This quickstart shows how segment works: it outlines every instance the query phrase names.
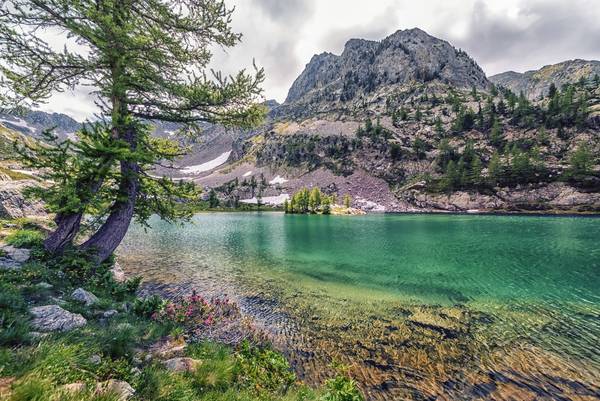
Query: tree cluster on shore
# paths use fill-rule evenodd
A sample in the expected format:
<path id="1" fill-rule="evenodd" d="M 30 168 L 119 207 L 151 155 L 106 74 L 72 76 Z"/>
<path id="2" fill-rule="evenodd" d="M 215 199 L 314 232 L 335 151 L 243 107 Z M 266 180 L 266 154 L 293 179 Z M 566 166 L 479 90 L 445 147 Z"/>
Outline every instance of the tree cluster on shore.
<path id="1" fill-rule="evenodd" d="M 303 188 L 293 194 L 290 200 L 285 200 L 283 205 L 285 213 L 292 214 L 318 214 L 318 213 L 326 215 L 331 214 L 332 208 L 337 202 L 337 197 L 335 194 L 329 195 L 323 193 L 317 186 L 311 189 Z M 347 193 L 343 198 L 344 208 L 349 209 L 351 205 L 351 198 Z"/>

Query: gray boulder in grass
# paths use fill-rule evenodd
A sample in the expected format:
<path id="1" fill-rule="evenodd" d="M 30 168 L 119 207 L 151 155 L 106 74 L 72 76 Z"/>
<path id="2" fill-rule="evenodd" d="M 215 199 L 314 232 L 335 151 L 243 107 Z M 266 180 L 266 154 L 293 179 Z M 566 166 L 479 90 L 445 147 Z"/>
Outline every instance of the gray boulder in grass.
<path id="1" fill-rule="evenodd" d="M 81 288 L 78 288 L 71 293 L 71 298 L 76 301 L 83 303 L 87 306 L 90 306 L 98 302 L 99 300 L 95 295 Z"/>
<path id="2" fill-rule="evenodd" d="M 32 322 L 32 327 L 37 330 L 44 332 L 59 331 L 69 331 L 84 326 L 87 322 L 85 318 L 79 314 L 72 313 L 64 309 L 57 305 L 47 305 L 30 308 L 30 313 L 34 316 L 34 320 Z"/>

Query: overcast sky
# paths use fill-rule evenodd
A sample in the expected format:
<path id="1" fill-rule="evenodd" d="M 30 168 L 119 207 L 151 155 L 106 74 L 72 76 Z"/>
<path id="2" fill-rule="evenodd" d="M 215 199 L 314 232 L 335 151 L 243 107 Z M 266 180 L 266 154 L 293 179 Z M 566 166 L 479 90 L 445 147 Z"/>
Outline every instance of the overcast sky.
<path id="1" fill-rule="evenodd" d="M 291 84 L 314 54 L 326 51 L 339 54 L 349 38 L 381 39 L 398 30 L 418 27 L 467 51 L 482 67 L 488 76 L 509 70 L 522 72 L 569 59 L 578 58 L 600 60 L 600 0 L 362 0 L 225 0 L 229 4 L 236 7 L 233 23 L 234 28 L 243 34 L 242 43 L 226 52 L 216 49 L 213 62 L 214 67 L 230 73 L 251 65 L 253 59 L 266 70 L 267 78 L 264 86 L 266 98 L 283 101 Z M 86 89 L 82 88 L 73 93 L 64 93 L 53 97 L 42 109 L 67 113 L 80 121 L 94 113 L 94 104 L 86 94 Z"/>

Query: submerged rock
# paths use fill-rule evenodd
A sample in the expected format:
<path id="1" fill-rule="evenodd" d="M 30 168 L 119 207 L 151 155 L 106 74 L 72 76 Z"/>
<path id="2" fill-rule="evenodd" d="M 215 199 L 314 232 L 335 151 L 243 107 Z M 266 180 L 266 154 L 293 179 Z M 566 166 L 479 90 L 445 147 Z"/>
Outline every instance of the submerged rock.
<path id="1" fill-rule="evenodd" d="M 34 320 L 32 322 L 32 327 L 37 330 L 46 332 L 51 331 L 67 331 L 84 326 L 87 322 L 85 318 L 79 314 L 72 313 L 64 309 L 57 305 L 47 305 L 45 306 L 39 306 L 30 309 L 30 313 L 34 316 Z"/>
<path id="2" fill-rule="evenodd" d="M 98 302 L 99 300 L 95 295 L 81 288 L 76 288 L 71 295 L 71 299 L 72 298 L 77 301 L 83 303 L 87 306 L 90 306 Z"/>

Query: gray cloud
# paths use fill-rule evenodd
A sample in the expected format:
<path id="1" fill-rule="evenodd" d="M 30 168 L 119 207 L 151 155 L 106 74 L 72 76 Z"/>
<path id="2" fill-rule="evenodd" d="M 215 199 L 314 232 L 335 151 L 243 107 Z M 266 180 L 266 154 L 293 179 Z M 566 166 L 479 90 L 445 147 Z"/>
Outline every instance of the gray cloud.
<path id="1" fill-rule="evenodd" d="M 355 38 L 373 40 L 380 40 L 399 29 L 398 26 L 398 18 L 393 6 L 388 6 L 379 14 L 370 20 L 365 24 L 355 25 L 332 31 L 325 35 L 320 43 L 323 49 L 334 53 L 339 54 L 343 49 L 346 42 L 350 39 Z"/>
<path id="2" fill-rule="evenodd" d="M 280 23 L 289 26 L 290 23 L 293 24 L 299 21 L 306 20 L 314 10 L 314 5 L 312 1 L 300 0 L 288 0 L 284 1 L 280 0 L 251 0 L 262 12 L 266 14 L 275 21 L 280 21 Z"/>
<path id="3" fill-rule="evenodd" d="M 585 0 L 557 1 L 528 0 L 519 11 L 516 19 L 510 19 L 505 16 L 492 14 L 484 1 L 476 2 L 470 18 L 466 37 L 451 39 L 453 43 L 470 53 L 490 75 L 508 70 L 520 71 L 539 68 L 546 65 L 574 58 L 596 59 L 600 57 L 600 26 L 597 22 L 599 17 L 597 2 Z"/>
<path id="4" fill-rule="evenodd" d="M 284 99 L 291 84 L 301 72 L 313 53 L 331 52 L 339 54 L 347 40 L 354 38 L 380 40 L 399 29 L 419 27 L 467 51 L 489 75 L 509 70 L 523 71 L 574 58 L 600 59 L 600 8 L 597 0 L 506 0 L 501 3 L 496 0 L 423 0 L 417 3 L 409 0 L 380 0 L 369 2 L 362 0 L 226 0 L 228 4 L 237 6 L 232 20 L 234 30 L 243 34 L 242 43 L 228 50 L 215 49 L 212 67 L 229 74 L 251 65 L 253 59 L 266 70 L 267 77 L 264 85 L 266 98 Z M 66 94 L 60 95 L 45 108 L 81 116 L 90 115 L 94 105 L 78 90 L 68 102 Z"/>

